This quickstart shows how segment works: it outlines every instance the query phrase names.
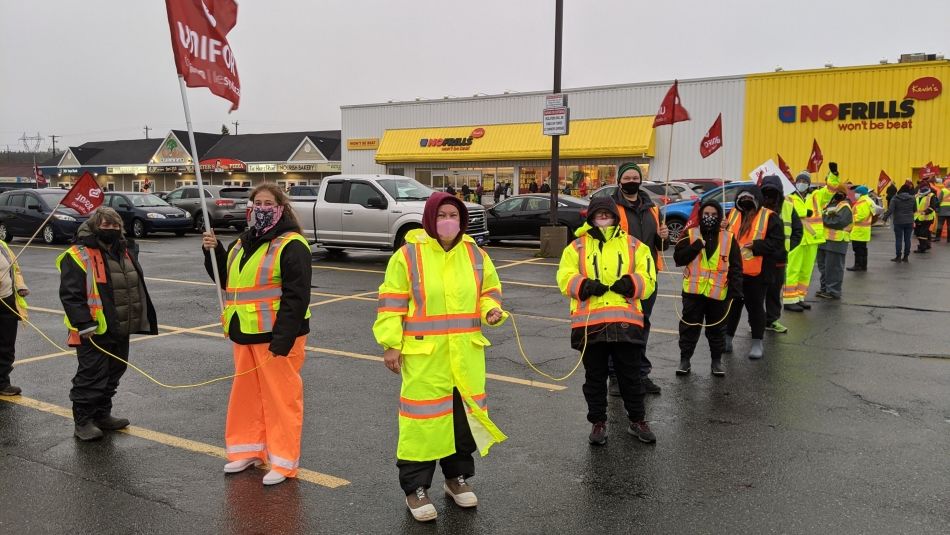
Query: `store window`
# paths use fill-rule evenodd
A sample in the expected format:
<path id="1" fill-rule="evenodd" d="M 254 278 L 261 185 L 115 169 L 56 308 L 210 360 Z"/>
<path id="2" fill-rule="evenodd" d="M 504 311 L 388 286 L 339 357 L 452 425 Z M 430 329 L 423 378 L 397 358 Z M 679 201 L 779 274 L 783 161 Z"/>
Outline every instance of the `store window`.
<path id="1" fill-rule="evenodd" d="M 559 167 L 558 189 L 561 193 L 583 197 L 604 186 L 616 184 L 617 165 L 589 164 L 591 165 L 568 165 Z M 542 167 L 526 166 L 520 168 L 519 192 L 530 192 L 532 181 L 540 190 L 540 185 L 547 180 L 550 175 L 550 167 Z"/>
<path id="2" fill-rule="evenodd" d="M 245 180 L 226 180 L 222 182 L 224 186 L 239 187 L 251 187 L 251 181 Z"/>
<path id="3" fill-rule="evenodd" d="M 192 180 L 176 180 L 175 185 L 176 188 L 180 188 L 180 187 L 196 185 L 196 181 Z"/>

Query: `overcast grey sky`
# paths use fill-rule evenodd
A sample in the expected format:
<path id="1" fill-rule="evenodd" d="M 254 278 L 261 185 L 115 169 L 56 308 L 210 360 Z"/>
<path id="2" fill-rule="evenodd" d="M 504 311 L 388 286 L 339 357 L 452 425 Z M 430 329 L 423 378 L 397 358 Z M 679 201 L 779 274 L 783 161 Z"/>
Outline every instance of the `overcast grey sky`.
<path id="1" fill-rule="evenodd" d="M 240 120 L 239 133 L 340 128 L 339 105 L 400 100 L 549 89 L 552 81 L 554 0 L 244 0 L 240 5 L 237 25 L 229 36 L 242 79 L 241 109 L 229 115 L 227 102 L 200 88 L 188 91 L 197 130 L 217 132 L 222 124 Z M 903 3 L 892 0 L 565 0 L 563 87 L 569 87 L 700 77 L 819 67 L 828 62 L 843 66 L 876 63 L 884 57 L 894 61 L 901 52 L 950 53 L 950 0 L 925 0 Z M 97 140 L 142 138 L 147 123 L 159 137 L 172 128 L 185 128 L 163 1 L 157 0 L 0 0 L 0 149 L 19 147 L 22 132 L 60 135 L 59 147 Z"/>

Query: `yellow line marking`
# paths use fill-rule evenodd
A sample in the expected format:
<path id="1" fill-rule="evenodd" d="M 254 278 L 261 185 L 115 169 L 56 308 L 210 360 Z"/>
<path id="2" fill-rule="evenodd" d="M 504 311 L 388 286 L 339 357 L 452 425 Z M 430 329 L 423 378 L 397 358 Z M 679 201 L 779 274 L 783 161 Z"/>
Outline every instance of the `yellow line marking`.
<path id="1" fill-rule="evenodd" d="M 26 247 L 28 249 L 34 249 L 32 248 L 40 249 L 44 249 L 58 251 L 62 252 L 66 250 L 66 248 L 50 247 L 51 246 L 33 245 L 32 244 Z M 11 247 L 18 247 L 22 248 L 24 246 L 13 243 L 10 243 Z"/>
<path id="2" fill-rule="evenodd" d="M 348 268 L 337 266 L 327 266 L 315 264 L 311 266 L 315 269 L 333 270 L 337 271 L 370 273 L 385 274 L 385 270 L 377 270 L 358 268 Z"/>
<path id="3" fill-rule="evenodd" d="M 162 278 L 152 277 L 146 277 L 146 280 L 153 281 L 165 282 L 185 284 L 207 286 L 214 286 L 214 282 L 197 281 L 193 281 L 173 279 Z"/>
<path id="4" fill-rule="evenodd" d="M 334 298 L 329 299 L 309 304 L 309 307 L 319 306 L 352 299 L 367 299 L 365 296 L 370 295 L 374 295 L 378 292 L 374 291 L 364 292 L 359 294 L 338 296 Z M 376 299 L 368 299 L 368 300 L 372 301 L 376 301 Z M 325 294 L 328 295 L 334 295 L 332 294 Z"/>
<path id="5" fill-rule="evenodd" d="M 365 292 L 367 293 L 346 296 L 342 296 L 339 294 L 334 294 L 322 292 L 311 292 L 311 295 L 315 296 L 324 297 L 334 297 L 332 298 L 341 297 L 345 297 L 348 299 L 364 301 L 377 302 L 379 299 L 372 297 L 365 297 L 365 295 L 375 295 L 378 291 Z"/>
<path id="6" fill-rule="evenodd" d="M 558 391 L 568 389 L 565 386 L 522 379 L 490 373 L 486 373 L 486 377 L 498 381 Z M 305 349 L 312 352 L 354 358 L 379 362 L 385 360 L 381 357 L 325 348 L 321 348 L 309 346 L 305 346 Z"/>
<path id="7" fill-rule="evenodd" d="M 526 260 L 516 261 L 512 261 L 505 265 L 500 266 L 496 266 L 496 270 L 498 269 L 502 269 L 519 265 L 528 264 L 532 264 L 540 261 L 540 258 L 531 258 Z"/>
<path id="8" fill-rule="evenodd" d="M 224 448 L 219 447 L 136 426 L 131 426 L 119 432 L 135 437 L 179 449 L 223 459 L 228 459 Z M 21 396 L 0 398 L 4 401 L 14 404 L 67 418 L 72 419 L 72 411 L 64 407 Z M 350 484 L 348 480 L 306 469 L 300 468 L 296 478 L 305 481 L 329 488 L 336 488 Z"/>
<path id="9" fill-rule="evenodd" d="M 484 246 L 483 249 L 496 249 L 500 251 L 532 251 L 537 252 L 540 250 L 535 248 L 519 247 L 490 246 Z"/>

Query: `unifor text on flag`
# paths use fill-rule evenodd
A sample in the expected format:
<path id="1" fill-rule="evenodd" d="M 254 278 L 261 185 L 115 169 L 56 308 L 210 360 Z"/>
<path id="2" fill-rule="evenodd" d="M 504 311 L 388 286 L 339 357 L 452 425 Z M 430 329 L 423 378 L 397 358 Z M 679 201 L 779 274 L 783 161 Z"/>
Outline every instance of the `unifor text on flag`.
<path id="1" fill-rule="evenodd" d="M 231 112 L 238 108 L 241 91 L 235 57 L 226 37 L 236 23 L 237 5 L 234 0 L 166 0 L 166 4 L 173 51 L 178 74 L 182 77 L 188 87 L 207 87 L 214 94 L 232 102 Z"/>
<path id="2" fill-rule="evenodd" d="M 98 183 L 89 172 L 85 172 L 64 197 L 60 204 L 73 209 L 82 215 L 87 215 L 96 209 L 103 203 L 104 197 L 103 192 Z"/>
<path id="3" fill-rule="evenodd" d="M 723 142 L 722 137 L 722 116 L 720 112 L 713 124 L 703 138 L 700 145 L 700 154 L 704 159 L 711 155 L 722 147 Z"/>
<path id="4" fill-rule="evenodd" d="M 654 128 L 665 125 L 670 125 L 678 122 L 691 120 L 687 111 L 682 105 L 678 91 L 678 81 L 674 81 L 664 98 L 656 115 L 653 125 Z"/>

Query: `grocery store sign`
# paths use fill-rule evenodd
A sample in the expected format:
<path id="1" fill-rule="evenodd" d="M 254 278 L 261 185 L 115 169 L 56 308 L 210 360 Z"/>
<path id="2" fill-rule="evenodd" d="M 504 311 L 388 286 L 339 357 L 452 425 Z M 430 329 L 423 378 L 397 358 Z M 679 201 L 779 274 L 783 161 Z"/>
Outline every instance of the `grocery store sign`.
<path id="1" fill-rule="evenodd" d="M 837 125 L 840 131 L 908 129 L 912 128 L 916 101 L 934 99 L 942 93 L 942 84 L 939 79 L 932 77 L 925 77 L 912 81 L 903 100 L 886 100 L 781 106 L 778 109 L 778 118 L 785 123 L 796 123 L 842 121 L 850 121 Z"/>
<path id="2" fill-rule="evenodd" d="M 485 132 L 485 128 L 475 128 L 468 137 L 446 138 L 420 138 L 420 147 L 427 148 L 438 148 L 443 151 L 461 151 L 468 150 L 476 139 L 484 138 Z"/>

